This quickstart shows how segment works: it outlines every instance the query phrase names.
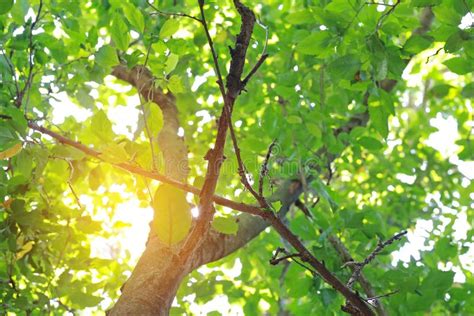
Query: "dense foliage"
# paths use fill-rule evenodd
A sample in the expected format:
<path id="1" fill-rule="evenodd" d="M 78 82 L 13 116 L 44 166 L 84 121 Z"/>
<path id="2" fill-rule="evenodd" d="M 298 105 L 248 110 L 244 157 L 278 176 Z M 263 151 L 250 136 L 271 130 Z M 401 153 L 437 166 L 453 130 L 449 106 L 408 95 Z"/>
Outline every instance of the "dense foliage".
<path id="1" fill-rule="evenodd" d="M 311 179 L 300 198 L 309 208 L 312 219 L 293 206 L 286 223 L 312 253 L 341 280 L 348 280 L 352 272 L 327 236 L 338 236 L 355 260 L 362 261 L 382 241 L 405 229 L 411 238 L 393 242 L 363 271 L 377 295 L 396 292 L 380 300 L 391 315 L 474 314 L 473 244 L 473 185 L 467 170 L 473 158 L 474 41 L 473 0 L 420 0 L 368 2 L 364 0 L 246 1 L 258 18 L 247 55 L 246 74 L 265 51 L 268 56 L 236 101 L 232 117 L 243 161 L 256 185 L 270 144 L 275 140 L 264 185 L 265 197 L 277 191 L 282 179 Z M 0 311 L 21 314 L 60 313 L 87 309 L 102 310 L 112 306 L 135 263 L 120 245 L 130 226 L 115 215 L 118 204 L 137 199 L 141 207 L 155 207 L 154 227 L 162 240 L 172 245 L 185 237 L 191 224 L 191 204 L 199 199 L 116 167 L 122 162 L 165 173 L 160 141 L 156 138 L 164 123 L 161 109 L 138 95 L 137 89 L 111 75 L 115 66 L 145 65 L 154 76 L 154 86 L 173 95 L 179 112 L 180 132 L 188 148 L 189 184 L 202 185 L 207 165 L 206 154 L 214 142 L 222 101 L 208 41 L 202 25 L 192 18 L 167 13 L 200 14 L 197 0 L 154 1 L 155 9 L 143 0 L 1 0 L 0 9 L 0 187 Z M 268 263 L 277 247 L 289 247 L 271 228 L 237 252 L 190 274 L 181 286 L 172 312 L 185 313 L 221 295 L 248 315 L 287 313 L 298 315 L 338 314 L 345 299 L 316 275 L 292 261 L 274 266 Z M 231 1 L 205 1 L 204 9 L 221 70 L 225 75 L 241 20 Z M 216 193 L 232 200 L 255 204 L 255 199 L 242 185 L 232 141 L 228 141 Z M 234 235 L 239 225 L 232 219 L 238 212 L 216 205 L 215 230 Z M 100 159 L 45 135 L 31 126 L 40 126 L 101 152 Z M 456 131 L 446 136 L 437 130 L 435 122 Z M 130 218 L 146 215 L 130 208 Z M 423 26 L 421 21 L 432 16 L 434 21 Z M 407 261 L 398 260 L 404 253 L 411 255 Z M 114 248 L 100 251 L 105 244 Z"/>

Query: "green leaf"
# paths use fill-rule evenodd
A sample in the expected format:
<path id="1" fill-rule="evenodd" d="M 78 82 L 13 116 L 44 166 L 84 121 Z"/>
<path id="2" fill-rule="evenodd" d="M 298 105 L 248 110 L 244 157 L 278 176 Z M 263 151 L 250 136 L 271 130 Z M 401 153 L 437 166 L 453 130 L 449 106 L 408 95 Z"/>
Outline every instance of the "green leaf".
<path id="1" fill-rule="evenodd" d="M 212 227 L 217 231 L 224 234 L 228 234 L 233 235 L 237 234 L 239 226 L 238 225 L 235 219 L 231 217 L 215 217 L 212 222 Z"/>
<path id="2" fill-rule="evenodd" d="M 0 121 L 0 150 L 4 150 L 8 149 L 12 147 L 17 143 L 19 142 L 19 138 L 18 137 L 9 124 L 3 121 Z"/>
<path id="3" fill-rule="evenodd" d="M 318 139 L 320 139 L 322 136 L 322 132 L 318 125 L 313 123 L 306 123 L 306 126 L 309 132 Z"/>
<path id="4" fill-rule="evenodd" d="M 173 75 L 169 78 L 167 88 L 174 94 L 176 94 L 184 92 L 184 87 L 180 76 L 176 75 Z"/>
<path id="5" fill-rule="evenodd" d="M 453 53 L 459 50 L 463 47 L 464 41 L 468 40 L 470 36 L 470 34 L 463 30 L 459 30 L 452 34 L 446 41 L 444 48 L 445 51 L 449 53 Z"/>
<path id="6" fill-rule="evenodd" d="M 95 59 L 96 63 L 106 68 L 112 67 L 118 64 L 119 64 L 118 56 L 117 55 L 116 50 L 112 47 L 108 45 L 104 45 L 106 46 L 103 46 L 97 51 L 95 55 Z"/>
<path id="7" fill-rule="evenodd" d="M 416 54 L 430 47 L 434 39 L 432 37 L 420 35 L 414 35 L 409 38 L 406 42 L 404 46 L 404 50 L 409 53 L 414 54 Z"/>
<path id="8" fill-rule="evenodd" d="M 468 58 L 459 57 L 455 57 L 444 62 L 444 63 L 448 68 L 450 71 L 459 75 L 464 75 L 474 71 L 474 62 L 471 60 L 466 59 Z"/>
<path id="9" fill-rule="evenodd" d="M 14 22 L 15 22 L 20 25 L 22 25 L 25 21 L 24 17 L 25 17 L 28 11 L 29 7 L 29 0 L 17 0 L 14 5 L 10 12 L 13 18 Z"/>
<path id="10" fill-rule="evenodd" d="M 99 304 L 104 298 L 99 296 L 95 296 L 90 294 L 84 293 L 79 289 L 69 292 L 68 295 L 69 299 L 76 305 L 82 307 L 80 308 L 91 307 L 95 307 L 99 305 Z"/>
<path id="11" fill-rule="evenodd" d="M 312 23 L 316 22 L 311 12 L 307 9 L 303 10 L 291 13 L 286 17 L 286 21 L 291 24 L 296 25 L 311 23 Z"/>
<path id="12" fill-rule="evenodd" d="M 331 36 L 329 32 L 321 31 L 312 34 L 305 38 L 296 46 L 295 50 L 301 54 L 310 55 L 321 55 L 327 48 L 331 40 Z"/>
<path id="13" fill-rule="evenodd" d="M 447 261 L 452 258 L 454 258 L 457 254 L 457 247 L 453 244 L 449 238 L 445 237 L 439 239 L 435 246 L 435 250 L 441 260 L 446 261 Z"/>
<path id="14" fill-rule="evenodd" d="M 175 54 L 170 54 L 166 62 L 165 73 L 169 74 L 169 73 L 173 71 L 178 63 L 179 59 L 179 56 Z"/>
<path id="15" fill-rule="evenodd" d="M 114 134 L 112 130 L 112 125 L 107 116 L 103 110 L 99 110 L 98 112 L 91 117 L 91 126 L 90 128 L 95 135 L 106 144 L 111 142 L 114 138 Z"/>
<path id="16" fill-rule="evenodd" d="M 91 97 L 86 89 L 80 88 L 77 92 L 75 96 L 78 102 L 82 107 L 92 110 L 95 106 L 95 102 L 94 98 Z"/>
<path id="17" fill-rule="evenodd" d="M 64 145 L 57 145 L 52 149 L 51 153 L 56 157 L 64 158 L 67 159 L 78 160 L 83 159 L 86 155 L 81 151 L 73 147 L 68 146 Z"/>
<path id="18" fill-rule="evenodd" d="M 318 178 L 316 178 L 312 183 L 312 184 L 318 195 L 325 199 L 327 201 L 328 201 L 332 211 L 334 212 L 338 209 L 338 205 L 331 196 L 328 192 L 327 186 Z"/>
<path id="19" fill-rule="evenodd" d="M 383 91 L 379 91 L 380 95 L 379 97 L 372 95 L 369 98 L 369 114 L 371 121 L 372 125 L 383 138 L 386 138 L 388 135 L 388 119 L 390 114 L 394 114 L 393 109 L 393 104 L 391 99 L 389 95 Z"/>
<path id="20" fill-rule="evenodd" d="M 123 8 L 124 13 L 127 19 L 130 23 L 139 32 L 143 32 L 145 27 L 145 21 L 143 15 L 140 10 L 130 3 L 124 3 Z"/>
<path id="21" fill-rule="evenodd" d="M 26 149 L 21 151 L 14 157 L 13 158 L 13 164 L 15 171 L 16 174 L 20 173 L 26 177 L 30 177 L 33 169 L 33 162 L 31 152 L 27 147 Z"/>
<path id="22" fill-rule="evenodd" d="M 464 41 L 463 46 L 465 52 L 468 57 L 473 58 L 474 58 L 474 39 L 470 39 L 472 40 L 468 40 Z"/>
<path id="23" fill-rule="evenodd" d="M 11 117 L 11 120 L 7 121 L 20 135 L 25 136 L 26 136 L 26 132 L 28 127 L 27 124 L 28 124 L 24 114 L 21 110 L 15 107 L 8 107 L 3 109 L 3 112 L 7 115 Z"/>
<path id="24" fill-rule="evenodd" d="M 301 117 L 300 117 L 296 115 L 291 115 L 287 117 L 287 122 L 291 124 L 302 124 L 303 121 L 302 121 Z"/>
<path id="25" fill-rule="evenodd" d="M 145 104 L 144 105 L 145 111 L 147 119 L 147 125 L 152 135 L 158 135 L 159 131 L 162 129 L 163 125 L 163 116 L 162 112 L 160 108 L 157 104 L 149 102 Z"/>
<path id="26" fill-rule="evenodd" d="M 450 271 L 445 272 L 438 270 L 431 270 L 428 275 L 423 281 L 420 287 L 420 290 L 422 293 L 427 290 L 433 290 L 439 293 L 439 294 L 443 294 L 452 285 L 454 278 L 454 272 Z"/>
<path id="27" fill-rule="evenodd" d="M 442 0 L 412 0 L 411 4 L 416 7 L 417 7 L 436 6 L 442 2 Z"/>
<path id="28" fill-rule="evenodd" d="M 364 225 L 363 223 L 364 215 L 362 212 L 357 212 L 346 210 L 343 211 L 345 212 L 341 216 L 344 222 L 345 227 L 349 228 L 358 229 L 362 229 Z"/>
<path id="29" fill-rule="evenodd" d="M 471 140 L 469 139 L 461 139 L 457 141 L 456 142 L 457 145 L 462 146 L 462 150 L 458 155 L 459 159 L 466 161 L 473 161 L 474 159 L 474 145 L 473 145 Z"/>
<path id="30" fill-rule="evenodd" d="M 377 151 L 382 148 L 383 148 L 383 144 L 376 139 L 371 137 L 361 137 L 357 142 L 363 147 L 372 151 Z"/>
<path id="31" fill-rule="evenodd" d="M 118 15 L 115 15 L 113 20 L 111 32 L 111 37 L 113 41 L 117 47 L 118 48 L 123 51 L 127 50 L 130 43 L 130 38 L 129 31 L 128 27 L 123 20 L 123 18 Z"/>
<path id="32" fill-rule="evenodd" d="M 450 90 L 452 87 L 451 85 L 445 84 L 441 84 L 434 86 L 430 91 L 430 93 L 435 97 L 439 98 L 443 98 L 448 95 Z"/>
<path id="33" fill-rule="evenodd" d="M 168 19 L 162 26 L 159 34 L 160 38 L 166 38 L 170 37 L 176 33 L 179 30 L 180 26 L 179 20 L 175 19 Z"/>
<path id="34" fill-rule="evenodd" d="M 1 1 L 0 2 L 0 15 L 2 15 L 9 12 L 11 8 L 12 8 L 14 3 L 13 0 L 3 0 Z"/>
<path id="35" fill-rule="evenodd" d="M 190 206 L 186 200 L 185 193 L 167 184 L 163 184 L 156 190 L 153 201 L 153 207 L 155 211 L 155 216 L 153 222 L 153 226 L 159 239 L 163 242 L 169 245 L 176 244 L 185 238 L 191 226 L 192 216 L 191 218 Z"/>
<path id="36" fill-rule="evenodd" d="M 468 84 L 462 89 L 461 95 L 466 98 L 470 98 L 473 99 L 474 97 L 474 82 L 472 82 Z"/>
<path id="37" fill-rule="evenodd" d="M 358 56 L 353 54 L 349 54 L 338 58 L 329 64 L 327 70 L 329 74 L 334 81 L 343 79 L 352 80 L 356 72 L 360 69 L 361 65 Z"/>

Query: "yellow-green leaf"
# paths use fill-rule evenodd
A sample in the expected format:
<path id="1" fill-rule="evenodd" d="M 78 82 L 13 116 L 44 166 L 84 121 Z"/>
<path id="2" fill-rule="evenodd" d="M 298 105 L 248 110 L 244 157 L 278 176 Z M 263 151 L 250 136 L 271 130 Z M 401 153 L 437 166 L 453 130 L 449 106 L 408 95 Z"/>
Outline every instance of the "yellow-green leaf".
<path id="1" fill-rule="evenodd" d="M 153 202 L 153 206 L 155 213 L 153 224 L 153 226 L 159 239 L 169 245 L 176 244 L 185 238 L 191 226 L 192 217 L 191 215 L 190 206 L 186 199 L 185 193 L 167 184 L 163 184 L 156 190 Z"/>
<path id="2" fill-rule="evenodd" d="M 205 181 L 205 177 L 201 176 L 198 176 L 194 179 L 193 186 L 199 189 L 201 189 Z M 199 203 L 199 196 L 197 195 L 193 195 L 193 200 L 196 205 L 200 204 Z"/>
<path id="3" fill-rule="evenodd" d="M 179 56 L 175 54 L 170 54 L 167 59 L 166 64 L 165 71 L 167 74 L 174 70 L 179 60 Z"/>
<path id="4" fill-rule="evenodd" d="M 88 178 L 89 183 L 89 187 L 94 191 L 98 189 L 99 187 L 103 182 L 103 173 L 101 168 L 100 165 L 90 171 Z"/>
<path id="5" fill-rule="evenodd" d="M 123 10 L 125 15 L 127 19 L 136 29 L 136 30 L 141 32 L 144 30 L 145 24 L 144 18 L 143 15 L 139 9 L 137 8 L 132 4 L 128 3 L 124 3 L 123 6 Z"/>
<path id="6" fill-rule="evenodd" d="M 163 25 L 161 29 L 159 34 L 160 38 L 166 38 L 171 36 L 178 31 L 180 24 L 179 26 L 179 21 L 175 19 L 168 19 Z"/>
<path id="7" fill-rule="evenodd" d="M 116 45 L 120 50 L 126 51 L 128 48 L 130 41 L 129 31 L 128 27 L 125 23 L 120 16 L 116 15 L 113 20 L 111 35 L 112 39 Z"/>
<path id="8" fill-rule="evenodd" d="M 22 144 L 20 143 L 18 143 L 8 149 L 1 152 L 0 153 L 0 160 L 2 159 L 6 159 L 10 158 L 14 156 L 20 152 L 22 148 Z"/>
<path id="9" fill-rule="evenodd" d="M 126 143 L 119 144 L 113 143 L 111 143 L 106 146 L 102 148 L 101 157 L 103 159 L 109 162 L 114 163 L 119 163 L 123 162 L 128 161 L 129 157 L 129 156 L 124 147 L 125 147 Z"/>
<path id="10" fill-rule="evenodd" d="M 95 62 L 99 65 L 106 68 L 114 66 L 118 64 L 119 62 L 116 51 L 114 48 L 108 45 L 105 45 L 100 48 L 95 54 Z"/>
<path id="11" fill-rule="evenodd" d="M 238 225 L 234 218 L 228 217 L 215 217 L 212 222 L 212 226 L 215 230 L 224 234 L 230 234 L 235 235 L 238 231 L 239 226 Z"/>
<path id="12" fill-rule="evenodd" d="M 301 117 L 300 117 L 296 115 L 291 115 L 287 117 L 287 119 L 288 123 L 293 124 L 301 124 L 302 122 L 302 121 Z"/>
<path id="13" fill-rule="evenodd" d="M 33 241 L 28 241 L 28 242 L 24 244 L 20 250 L 16 253 L 16 260 L 20 260 L 22 258 L 28 253 L 31 251 L 35 242 Z"/>
<path id="14" fill-rule="evenodd" d="M 169 78 L 168 85 L 169 90 L 174 94 L 176 94 L 184 92 L 184 88 L 180 76 L 176 75 L 174 75 Z"/>
<path id="15" fill-rule="evenodd" d="M 156 137 L 163 126 L 163 115 L 161 110 L 158 105 L 157 105 L 153 103 L 147 103 L 144 105 L 147 119 L 147 125 L 152 137 Z"/>
<path id="16" fill-rule="evenodd" d="M 102 141 L 106 143 L 110 142 L 114 137 L 114 134 L 112 128 L 112 124 L 103 110 L 101 110 L 94 114 L 91 118 L 91 124 L 90 128 L 93 133 Z"/>

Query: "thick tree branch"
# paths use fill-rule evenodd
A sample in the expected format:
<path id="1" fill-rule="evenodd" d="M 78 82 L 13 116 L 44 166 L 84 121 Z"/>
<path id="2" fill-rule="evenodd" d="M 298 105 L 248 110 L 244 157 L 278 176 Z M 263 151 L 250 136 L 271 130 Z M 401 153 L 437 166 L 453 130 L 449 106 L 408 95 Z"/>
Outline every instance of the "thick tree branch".
<path id="1" fill-rule="evenodd" d="M 90 156 L 94 157 L 100 160 L 108 163 L 116 167 L 134 174 L 159 181 L 163 183 L 169 184 L 181 190 L 197 195 L 201 195 L 201 190 L 198 188 L 176 180 L 172 178 L 156 172 L 146 170 L 136 165 L 129 163 L 115 163 L 101 159 L 101 153 L 79 142 L 74 141 L 46 128 L 38 125 L 35 122 L 29 121 L 28 126 L 32 129 L 49 136 L 55 139 L 61 143 L 75 148 Z M 238 211 L 264 217 L 266 212 L 259 207 L 233 201 L 214 194 L 212 200 L 218 204 Z"/>
<path id="2" fill-rule="evenodd" d="M 180 251 L 179 256 L 184 260 L 190 256 L 195 248 L 199 246 L 205 233 L 209 229 L 210 223 L 214 214 L 213 202 L 213 198 L 223 160 L 224 147 L 226 139 L 227 131 L 231 118 L 234 103 L 241 90 L 241 78 L 245 62 L 245 57 L 249 44 L 255 21 L 255 17 L 252 11 L 246 7 L 237 0 L 234 0 L 234 4 L 238 11 L 242 20 L 240 32 L 236 39 L 235 47 L 232 51 L 232 55 L 229 72 L 226 81 L 226 91 L 224 96 L 224 104 L 220 118 L 217 134 L 214 147 L 207 156 L 209 158 L 206 176 L 201 192 L 199 209 L 200 213 L 196 224 L 187 238 L 185 243 Z M 202 13 L 203 9 L 204 1 L 200 1 L 199 3 Z M 214 61 L 218 67 L 216 56 L 213 55 Z M 212 45 L 212 40 L 208 37 L 209 44 Z"/>
<path id="3" fill-rule="evenodd" d="M 187 148 L 182 137 L 178 136 L 179 123 L 178 112 L 173 95 L 165 93 L 154 85 L 154 78 L 150 71 L 144 66 L 136 66 L 130 69 L 120 64 L 113 69 L 112 74 L 119 79 L 129 83 L 136 88 L 144 100 L 155 103 L 159 106 L 163 114 L 163 126 L 158 135 L 158 141 L 163 155 L 165 171 L 166 175 L 180 181 L 184 182 L 187 177 L 189 169 L 188 170 Z M 156 135 L 151 136 L 156 138 Z"/>

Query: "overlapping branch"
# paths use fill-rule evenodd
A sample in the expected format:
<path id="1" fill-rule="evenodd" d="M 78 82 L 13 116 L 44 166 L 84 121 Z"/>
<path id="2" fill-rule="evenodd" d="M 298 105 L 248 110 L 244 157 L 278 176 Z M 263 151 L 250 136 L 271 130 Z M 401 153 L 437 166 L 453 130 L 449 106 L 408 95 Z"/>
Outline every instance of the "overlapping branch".
<path id="1" fill-rule="evenodd" d="M 242 22 L 240 32 L 237 36 L 235 43 L 235 47 L 231 50 L 231 60 L 229 72 L 226 78 L 226 91 L 224 92 L 217 56 L 213 47 L 213 43 L 208 31 L 204 13 L 204 1 L 199 1 L 201 17 L 211 49 L 214 62 L 219 79 L 218 83 L 224 98 L 224 104 L 219 121 L 216 139 L 213 148 L 207 156 L 208 160 L 208 166 L 206 175 L 200 196 L 200 203 L 199 207 L 200 213 L 196 224 L 192 229 L 179 253 L 179 257 L 185 261 L 192 253 L 193 249 L 199 246 L 202 241 L 203 237 L 208 229 L 214 213 L 213 202 L 213 198 L 220 172 L 220 170 L 223 160 L 224 147 L 226 140 L 227 130 L 231 121 L 232 110 L 235 101 L 241 90 L 241 77 L 244 69 L 246 52 L 249 45 L 255 21 L 255 17 L 252 11 L 246 7 L 238 0 L 234 0 L 234 4 L 241 17 Z"/>

